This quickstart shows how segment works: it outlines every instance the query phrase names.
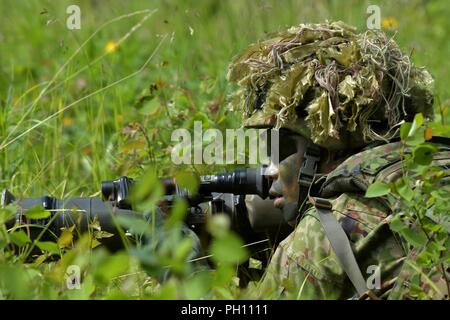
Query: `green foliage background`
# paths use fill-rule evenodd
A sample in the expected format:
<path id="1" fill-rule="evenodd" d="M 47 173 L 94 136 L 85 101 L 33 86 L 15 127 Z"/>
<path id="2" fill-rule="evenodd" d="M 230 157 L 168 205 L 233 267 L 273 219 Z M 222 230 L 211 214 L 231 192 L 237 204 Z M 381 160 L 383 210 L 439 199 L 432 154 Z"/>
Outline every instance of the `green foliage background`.
<path id="1" fill-rule="evenodd" d="M 66 8 L 74 1 L 7 1 L 1 1 L 0 9 L 5 14 L 0 22 L 0 143 L 3 145 L 38 122 L 78 99 L 138 70 L 156 47 L 162 36 L 168 35 L 147 68 L 133 78 L 83 101 L 36 128 L 0 152 L 0 185 L 11 189 L 15 194 L 36 195 L 48 193 L 58 196 L 83 193 L 90 194 L 98 191 L 102 179 L 112 178 L 122 174 L 137 174 L 134 168 L 152 159 L 164 174 L 171 173 L 169 146 L 171 129 L 181 127 L 190 128 L 193 120 L 202 120 L 205 126 L 227 128 L 239 126 L 239 115 L 227 112 L 225 105 L 228 89 L 225 77 L 228 64 L 233 55 L 270 32 L 303 22 L 331 20 L 342 20 L 365 30 L 368 1 L 129 1 L 77 1 L 82 13 L 81 30 L 67 30 L 66 25 Z M 413 60 L 417 65 L 428 67 L 436 79 L 436 110 L 447 118 L 450 93 L 448 81 L 450 45 L 448 41 L 450 7 L 444 1 L 403 1 L 369 2 L 380 6 L 382 17 L 386 23 L 393 19 L 395 28 L 386 32 L 393 35 L 405 52 L 412 52 Z M 19 123 L 38 93 L 82 43 L 102 24 L 121 15 L 144 9 L 159 9 L 150 17 L 113 52 L 94 64 L 89 65 L 105 52 L 108 42 L 116 42 L 146 15 L 137 15 L 108 25 L 97 34 L 65 68 L 55 82 L 58 87 L 42 97 L 31 112 Z M 130 139 L 124 131 L 130 123 L 135 123 L 135 127 L 125 130 L 130 136 L 138 124 L 144 130 L 150 144 L 138 132 Z M 153 93 L 159 99 L 142 110 L 140 102 Z M 68 81 L 63 81 L 87 65 L 86 69 Z"/>
<path id="2" fill-rule="evenodd" d="M 154 164 L 158 175 L 172 175 L 179 169 L 172 166 L 170 160 L 170 134 L 174 128 L 192 128 L 193 121 L 201 120 L 205 127 L 230 128 L 239 127 L 239 115 L 225 109 L 227 96 L 230 91 L 225 79 L 228 64 L 234 54 L 268 33 L 303 22 L 321 22 L 325 20 L 342 20 L 363 30 L 366 26 L 366 9 L 369 4 L 379 4 L 385 29 L 413 59 L 417 65 L 427 67 L 436 78 L 435 133 L 448 135 L 450 98 L 449 78 L 450 62 L 450 45 L 448 41 L 450 8 L 446 0 L 414 1 L 295 1 L 291 0 L 245 1 L 50 1 L 5 0 L 0 2 L 0 10 L 3 14 L 0 24 L 0 187 L 10 189 L 15 195 L 28 197 L 49 194 L 59 197 L 98 194 L 101 181 L 122 175 L 139 176 L 146 165 Z M 169 282 L 156 293 L 151 279 L 143 276 L 134 260 L 123 254 L 109 255 L 101 251 L 92 262 L 82 248 L 91 246 L 82 242 L 65 258 L 91 268 L 81 291 L 65 292 L 60 280 L 65 260 L 59 265 L 34 263 L 31 267 L 22 260 L 2 256 L 2 270 L 17 292 L 4 295 L 21 298 L 156 297 L 164 298 L 189 297 L 178 292 L 176 282 Z M 145 13 L 135 15 L 107 25 L 92 38 L 70 62 L 70 56 L 104 23 L 122 15 L 144 9 L 159 9 L 139 26 Z M 147 67 L 133 77 L 82 101 L 59 113 L 61 109 L 83 97 L 139 70 L 163 38 L 162 43 Z M 67 30 L 66 25 L 66 7 L 75 3 L 81 7 L 81 30 Z M 37 100 L 39 93 L 67 61 L 69 62 L 44 95 Z M 134 275 L 123 278 L 136 280 L 135 285 L 111 285 L 113 278 L 117 282 L 123 274 Z M 204 279 L 192 279 L 186 285 L 199 287 L 197 294 L 202 297 Z M 217 281 L 218 297 L 235 297 L 229 289 L 224 289 Z M 195 169 L 201 172 L 223 169 L 196 165 Z M 232 273 L 226 267 L 221 275 L 229 281 Z M 25 289 L 33 286 L 34 281 L 41 283 L 35 291 Z M 113 45 L 129 33 L 129 37 L 118 46 Z M 111 51 L 98 61 L 107 48 Z M 47 122 L 39 122 L 53 115 Z"/>

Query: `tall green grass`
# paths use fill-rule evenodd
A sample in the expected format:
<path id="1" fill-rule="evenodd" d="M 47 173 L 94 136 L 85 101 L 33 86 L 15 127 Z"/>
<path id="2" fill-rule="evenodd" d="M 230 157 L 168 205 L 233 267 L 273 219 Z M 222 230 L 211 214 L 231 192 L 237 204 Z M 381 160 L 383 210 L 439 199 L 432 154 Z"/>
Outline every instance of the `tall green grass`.
<path id="1" fill-rule="evenodd" d="M 139 168 L 151 160 L 156 163 L 162 174 L 174 173 L 170 165 L 170 130 L 190 124 L 194 118 L 220 128 L 239 126 L 239 115 L 226 111 L 226 97 L 229 92 L 225 78 L 228 64 L 233 55 L 250 43 L 257 41 L 267 33 L 303 22 L 318 22 L 326 20 L 343 20 L 363 30 L 366 22 L 368 1 L 170 1 L 75 1 L 81 8 L 81 30 L 67 30 L 66 25 L 66 7 L 74 1 L 17 1 L 7 0 L 0 3 L 0 11 L 5 13 L 0 23 L 0 144 L 4 145 L 39 122 L 77 100 L 138 70 L 165 35 L 165 40 L 147 67 L 136 76 L 84 100 L 40 125 L 12 143 L 0 150 L 0 186 L 9 188 L 15 193 L 29 196 L 49 193 L 57 196 L 96 193 L 102 180 L 124 174 L 139 175 Z M 448 106 L 450 92 L 448 81 L 450 45 L 448 41 L 450 7 L 443 1 L 420 1 L 376 2 L 381 8 L 382 18 L 392 18 L 399 24 L 389 31 L 407 53 L 412 51 L 414 63 L 428 67 L 436 78 L 437 108 Z M 144 22 L 113 52 L 96 61 L 105 51 L 108 42 L 114 43 L 133 29 L 146 14 L 139 14 L 111 23 L 97 33 L 69 63 L 68 58 L 104 23 L 122 15 L 146 9 L 159 10 Z M 149 95 L 151 85 L 160 103 L 159 107 L 148 112 L 138 110 L 137 103 L 142 96 Z M 143 146 L 139 133 L 130 138 L 123 133 L 123 128 L 134 122 L 141 124 L 152 144 Z M 68 63 L 45 94 L 37 100 L 34 109 L 30 109 L 40 92 L 66 62 Z"/>

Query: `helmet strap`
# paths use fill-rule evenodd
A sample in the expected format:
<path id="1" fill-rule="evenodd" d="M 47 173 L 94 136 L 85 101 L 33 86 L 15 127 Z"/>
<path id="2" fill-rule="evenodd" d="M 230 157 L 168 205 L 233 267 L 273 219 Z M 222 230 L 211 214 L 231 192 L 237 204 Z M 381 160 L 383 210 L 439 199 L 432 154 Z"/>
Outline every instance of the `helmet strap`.
<path id="1" fill-rule="evenodd" d="M 306 148 L 304 153 L 302 165 L 299 171 L 298 180 L 299 194 L 297 203 L 292 203 L 286 204 L 283 210 L 284 217 L 287 222 L 291 221 L 297 218 L 300 208 L 302 204 L 307 198 L 310 187 L 314 180 L 314 177 L 316 173 L 321 159 L 320 156 L 320 147 L 312 142 L 309 142 Z"/>

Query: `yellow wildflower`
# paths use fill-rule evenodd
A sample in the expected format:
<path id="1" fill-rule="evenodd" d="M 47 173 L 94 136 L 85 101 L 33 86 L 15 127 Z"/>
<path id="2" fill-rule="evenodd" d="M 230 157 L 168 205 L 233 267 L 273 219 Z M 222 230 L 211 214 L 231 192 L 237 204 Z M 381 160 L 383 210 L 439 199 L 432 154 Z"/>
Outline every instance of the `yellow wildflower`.
<path id="1" fill-rule="evenodd" d="M 71 117 L 64 117 L 63 120 L 63 125 L 66 126 L 70 126 L 74 124 L 75 123 L 75 119 Z"/>
<path id="2" fill-rule="evenodd" d="M 115 51 L 116 51 L 118 46 L 116 42 L 112 41 L 110 41 L 106 44 L 105 49 L 106 53 L 111 53 Z"/>
<path id="3" fill-rule="evenodd" d="M 396 18 L 392 17 L 387 17 L 382 20 L 382 28 L 386 30 L 392 30 L 397 28 L 399 24 L 398 20 Z"/>

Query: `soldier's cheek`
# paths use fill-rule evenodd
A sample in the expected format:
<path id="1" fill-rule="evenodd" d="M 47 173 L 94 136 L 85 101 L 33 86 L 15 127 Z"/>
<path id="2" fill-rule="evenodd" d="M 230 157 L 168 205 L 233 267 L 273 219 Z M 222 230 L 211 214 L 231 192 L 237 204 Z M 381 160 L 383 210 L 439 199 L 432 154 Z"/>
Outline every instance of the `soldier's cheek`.
<path id="1" fill-rule="evenodd" d="M 297 178 L 300 167 L 300 162 L 298 157 L 292 157 L 280 165 L 280 169 L 279 180 L 281 180 L 281 184 L 283 189 L 283 194 L 288 201 L 297 201 L 298 193 L 298 189 Z"/>

